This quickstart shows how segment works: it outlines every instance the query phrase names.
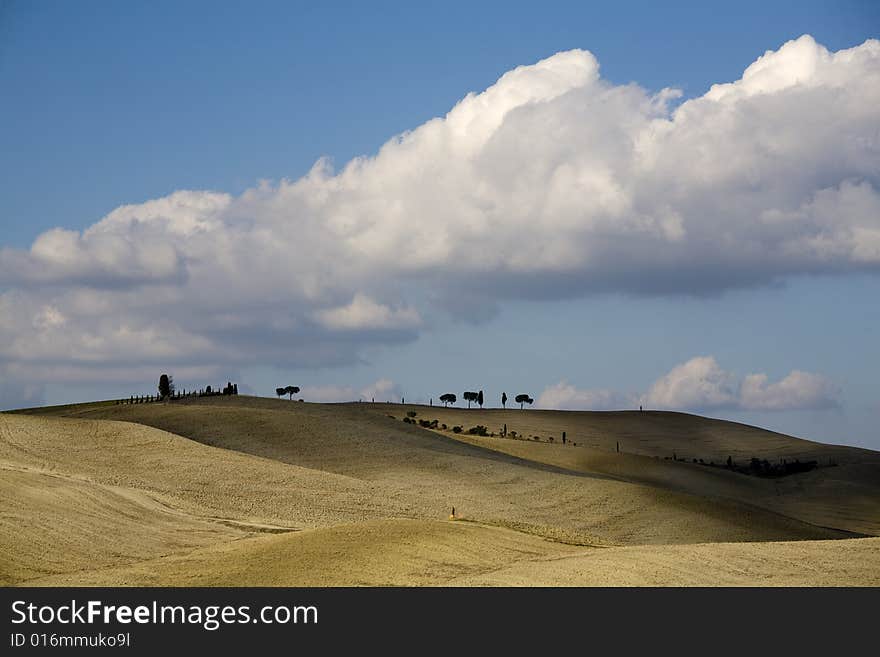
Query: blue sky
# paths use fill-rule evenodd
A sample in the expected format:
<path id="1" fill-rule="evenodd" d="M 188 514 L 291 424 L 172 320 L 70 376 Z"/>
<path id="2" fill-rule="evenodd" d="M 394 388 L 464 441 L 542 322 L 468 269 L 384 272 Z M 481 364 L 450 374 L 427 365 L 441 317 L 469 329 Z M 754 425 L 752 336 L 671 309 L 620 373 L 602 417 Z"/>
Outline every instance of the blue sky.
<path id="1" fill-rule="evenodd" d="M 209 334 L 179 317 L 187 304 L 177 269 L 157 283 L 141 271 L 65 269 L 53 279 L 15 274 L 35 239 L 53 227 L 84 231 L 119 206 L 144 203 L 183 190 L 209 190 L 237 197 L 264 181 L 299 180 L 322 157 L 329 156 L 339 172 L 354 156 L 373 156 L 391 137 L 447 114 L 467 93 L 487 90 L 506 72 L 575 48 L 594 55 L 602 81 L 623 93 L 632 82 L 648 97 L 670 86 L 681 90 L 668 109 L 705 94 L 713 84 L 734 82 L 759 56 L 807 33 L 832 54 L 878 37 L 880 10 L 875 2 L 742 3 L 710 7 L 702 3 L 437 3 L 174 3 L 10 3 L 0 5 L 0 245 L 6 249 L 7 273 L 0 266 L 1 313 L 34 312 L 25 324 L 82 335 L 79 344 L 110 344 L 119 333 L 111 318 L 148 316 L 176 325 L 183 356 L 151 341 L 142 358 L 124 345 L 96 350 L 91 362 L 73 365 L 56 338 L 21 346 L 17 325 L 0 337 L 12 346 L 0 353 L 0 407 L 79 400 L 154 389 L 154 381 L 138 373 L 169 368 L 183 384 L 199 385 L 234 377 L 260 395 L 286 383 L 315 387 L 315 397 L 356 396 L 385 379 L 378 391 L 415 400 L 468 388 L 539 394 L 564 381 L 578 391 L 609 391 L 608 403 L 621 406 L 650 393 L 653 401 L 680 399 L 678 406 L 817 439 L 880 448 L 880 387 L 877 382 L 880 281 L 871 254 L 818 263 L 801 255 L 781 265 L 763 252 L 716 267 L 682 268 L 690 282 L 682 285 L 662 264 L 626 259 L 620 267 L 528 269 L 504 284 L 506 268 L 466 264 L 467 276 L 459 279 L 455 255 L 438 264 L 404 263 L 392 272 L 364 266 L 316 298 L 314 288 L 255 300 L 247 285 L 228 285 L 230 326 L 245 326 L 250 316 L 279 328 L 264 340 L 233 328 Z M 774 211 L 810 214 L 816 191 L 854 184 L 866 199 L 878 188 L 876 135 L 866 130 L 861 155 L 811 150 L 813 178 L 797 178 L 774 196 L 794 199 Z M 526 148 L 523 168 L 543 154 L 555 162 L 565 154 L 527 149 L 558 121 L 597 153 L 613 146 L 590 133 L 576 104 L 594 102 L 586 95 L 529 123 L 521 117 L 498 134 L 530 131 L 531 141 L 494 161 L 487 179 L 502 187 L 505 166 Z M 810 373 L 807 392 L 791 395 L 794 386 L 760 389 L 773 403 L 743 402 L 741 385 L 748 374 L 763 373 L 771 386 L 795 371 Z M 283 280 L 337 275 L 338 263 L 305 258 L 293 233 L 289 256 L 314 270 L 283 269 L 264 285 L 283 289 Z M 300 201 L 281 194 L 257 209 L 241 203 L 224 219 L 226 227 L 257 224 Z M 697 357 L 712 357 L 717 367 L 693 370 L 720 398 L 690 394 L 670 372 Z M 322 319 L 292 333 L 290 354 L 261 348 L 306 317 Z M 678 208 L 689 236 L 708 203 L 702 196 Z M 509 253 L 518 245 L 478 236 L 458 246 Z M 848 104 L 839 131 L 878 117 Z M 757 130 L 778 120 L 774 107 L 755 106 Z M 650 199 L 649 186 L 685 178 L 657 176 L 633 194 Z M 877 228 L 869 200 L 856 225 Z M 342 204 L 322 219 L 330 223 L 356 210 Z M 380 202 L 398 203 L 394 190 L 380 185 Z M 103 318 L 82 310 L 87 295 L 89 307 L 108 304 Z M 210 355 L 220 349 L 240 356 L 218 364 Z M 555 397 L 570 408 L 593 396 Z M 751 233 L 730 248 L 744 254 L 751 244 Z M 745 203 L 766 210 L 769 197 L 754 196 Z M 408 207 L 418 210 L 438 203 L 421 198 Z M 575 77 L 591 63 L 581 58 L 573 63 Z M 724 153 L 737 153 L 738 142 L 729 136 Z M 444 291 L 433 276 L 456 278 Z M 430 151 L 421 161 L 433 167 L 439 151 Z M 350 326 L 354 316 L 371 318 L 369 325 Z M 459 163 L 454 159 L 436 165 L 446 172 Z M 371 285 L 351 283 L 366 271 Z M 359 293 L 372 301 L 347 306 Z M 841 64 L 827 75 L 851 75 Z M 750 182 L 755 163 L 739 172 Z M 795 98 L 786 112 L 803 110 Z M 785 159 L 773 164 L 785 177 Z M 383 241 L 371 233 L 362 244 Z"/>

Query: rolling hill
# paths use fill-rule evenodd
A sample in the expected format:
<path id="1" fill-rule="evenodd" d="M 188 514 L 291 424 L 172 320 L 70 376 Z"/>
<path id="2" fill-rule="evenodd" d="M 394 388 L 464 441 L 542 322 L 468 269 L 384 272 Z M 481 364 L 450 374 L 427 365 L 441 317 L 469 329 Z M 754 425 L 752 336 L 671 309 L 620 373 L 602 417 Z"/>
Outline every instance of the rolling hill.
<path id="1" fill-rule="evenodd" d="M 593 566 L 617 559 L 628 575 L 618 583 L 669 583 L 853 583 L 854 573 L 875 582 L 880 566 L 876 540 L 831 540 L 880 535 L 878 469 L 880 453 L 823 445 L 746 426 L 682 414 L 588 413 L 449 409 L 379 404 L 311 404 L 241 396 L 192 399 L 150 404 L 88 404 L 0 414 L 0 467 L 6 499 L 1 517 L 2 583 L 246 584 L 371 584 L 602 583 Z M 759 456 L 835 462 L 812 471 L 772 480 L 665 458 L 673 450 L 679 459 Z M 544 439 L 540 442 L 428 430 L 400 421 L 407 411 L 446 424 L 501 426 Z M 856 560 L 846 572 L 838 569 L 812 582 L 813 570 L 784 567 L 793 553 L 831 562 L 838 548 Z M 664 559 L 715 563 L 715 569 L 661 569 Z M 730 570 L 722 564 L 755 555 L 755 569 Z M 127 538 L 117 544 L 101 543 L 116 530 Z M 576 446 L 557 442 L 562 430 Z M 453 506 L 458 520 L 447 520 Z M 638 555 L 654 554 L 659 563 Z"/>

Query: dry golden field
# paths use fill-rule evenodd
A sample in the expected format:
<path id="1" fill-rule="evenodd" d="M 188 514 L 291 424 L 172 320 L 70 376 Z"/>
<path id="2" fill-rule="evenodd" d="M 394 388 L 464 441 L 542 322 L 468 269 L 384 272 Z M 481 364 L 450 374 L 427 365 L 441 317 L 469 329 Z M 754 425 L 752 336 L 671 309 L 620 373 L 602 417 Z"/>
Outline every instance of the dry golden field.
<path id="1" fill-rule="evenodd" d="M 96 403 L 0 414 L 0 585 L 440 585 L 444 586 L 503 585 L 880 585 L 880 452 L 819 444 L 748 426 L 679 413 L 508 411 L 373 404 L 313 404 L 240 396 L 136 405 Z M 757 477 L 693 462 L 722 463 L 730 456 L 739 463 L 751 458 L 817 460 L 822 468 L 778 478 Z M 495 437 L 421 428 L 401 421 L 408 411 L 451 427 L 485 425 Z M 528 440 L 499 437 L 504 425 Z"/>

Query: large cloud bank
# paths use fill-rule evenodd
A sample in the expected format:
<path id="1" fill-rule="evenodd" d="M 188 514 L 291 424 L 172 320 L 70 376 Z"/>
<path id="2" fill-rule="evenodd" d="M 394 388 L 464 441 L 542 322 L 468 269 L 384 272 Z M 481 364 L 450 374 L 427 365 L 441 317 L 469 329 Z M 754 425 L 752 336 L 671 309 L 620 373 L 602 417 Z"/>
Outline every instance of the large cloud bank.
<path id="1" fill-rule="evenodd" d="M 545 389 L 537 400 L 537 407 L 547 409 L 588 410 L 606 410 L 632 408 L 642 405 L 652 409 L 770 411 L 830 409 L 839 405 L 840 390 L 836 385 L 817 374 L 794 370 L 777 382 L 770 383 L 766 374 L 748 374 L 740 380 L 734 373 L 724 370 L 712 356 L 699 356 L 678 365 L 656 381 L 645 393 L 630 393 L 598 389 L 579 389 L 565 381 Z"/>
<path id="2" fill-rule="evenodd" d="M 0 375 L 15 381 L 133 380 L 158 365 L 173 366 L 177 377 L 210 375 L 214 368 L 264 364 L 324 366 L 354 362 L 364 344 L 409 341 L 438 313 L 475 317 L 490 315 L 496 303 L 509 298 L 578 297 L 602 290 L 638 294 L 708 294 L 806 273 L 878 270 L 880 259 L 880 41 L 832 53 L 806 35 L 758 58 L 737 81 L 713 86 L 705 95 L 681 103 L 674 88 L 652 93 L 634 84 L 618 86 L 601 79 L 597 61 L 588 51 L 568 51 L 511 71 L 482 93 L 466 95 L 448 114 L 389 140 L 375 156 L 355 159 L 337 173 L 323 160 L 300 180 L 260 185 L 237 197 L 210 191 L 179 191 L 160 199 L 116 209 L 83 232 L 57 228 L 39 236 L 28 251 L 0 248 Z"/>

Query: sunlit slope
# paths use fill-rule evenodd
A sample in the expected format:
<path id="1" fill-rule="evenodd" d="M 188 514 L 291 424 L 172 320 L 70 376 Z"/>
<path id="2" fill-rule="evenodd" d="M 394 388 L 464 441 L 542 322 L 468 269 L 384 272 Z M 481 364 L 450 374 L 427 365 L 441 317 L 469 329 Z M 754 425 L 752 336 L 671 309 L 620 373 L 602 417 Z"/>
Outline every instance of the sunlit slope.
<path id="1" fill-rule="evenodd" d="M 246 534 L 233 528 L 169 510 L 137 491 L 105 485 L 56 473 L 30 470 L 4 462 L 0 466 L 0 585 L 10 585 L 41 576 L 132 563 L 239 537 Z"/>
<path id="2" fill-rule="evenodd" d="M 880 537 L 838 541 L 815 541 L 711 544 L 622 547 L 584 551 L 576 555 L 517 563 L 489 572 L 461 577 L 449 584 L 464 586 L 783 586 L 880 586 Z"/>
<path id="3" fill-rule="evenodd" d="M 387 491 L 353 478 L 309 469 L 208 446 L 147 426 L 121 422 L 0 414 L 0 461 L 14 468 L 48 472 L 107 486 L 116 486 L 140 492 L 168 508 L 183 513 L 257 531 L 278 531 L 373 519 L 406 512 L 405 506 L 395 502 Z"/>
<path id="4" fill-rule="evenodd" d="M 446 409 L 440 407 L 406 406 L 397 413 L 402 417 L 406 411 L 417 412 L 416 418 L 437 419 L 451 428 L 457 424 L 466 429 L 480 424 L 499 435 L 503 426 L 528 440 L 472 437 L 459 433 L 455 438 L 527 459 L 576 471 L 603 474 L 668 489 L 738 500 L 816 524 L 865 534 L 880 535 L 880 452 L 813 442 L 747 425 L 680 413 L 652 411 L 587 412 L 514 410 Z M 693 458 L 722 465 L 728 457 L 744 465 L 754 456 L 774 463 L 782 459 L 818 462 L 821 467 L 813 471 L 779 478 L 760 478 L 693 463 Z M 561 444 L 562 430 L 566 432 L 567 446 Z"/>
<path id="5" fill-rule="evenodd" d="M 679 413 L 649 412 L 582 412 L 471 410 L 376 404 L 318 405 L 244 397 L 232 399 L 192 400 L 219 409 L 285 410 L 294 417 L 265 419 L 267 431 L 260 433 L 257 423 L 231 431 L 209 431 L 196 412 L 190 421 L 174 410 L 157 411 L 155 405 L 106 407 L 102 412 L 108 416 L 120 414 L 207 442 L 312 467 L 368 477 L 377 470 L 384 479 L 390 476 L 387 457 L 406 447 L 424 447 L 424 431 L 401 423 L 408 410 L 421 419 L 437 419 L 451 427 L 458 423 L 466 428 L 474 425 L 520 427 L 519 435 L 540 436 L 542 442 L 469 437 L 446 432 L 443 436 L 486 447 L 536 463 L 688 493 L 700 497 L 723 498 L 763 508 L 816 525 L 880 536 L 880 454 L 869 450 L 816 443 L 746 425 Z M 824 466 L 814 471 L 781 478 L 764 479 L 685 462 L 686 454 L 730 454 L 737 462 L 748 462 L 742 454 L 758 454 L 761 458 L 817 460 Z M 341 439 L 346 449 L 334 451 L 336 442 L 321 438 L 323 430 Z M 296 432 L 296 442 L 277 440 L 287 428 Z M 448 441 L 438 440 L 429 446 L 434 450 L 449 450 Z M 593 436 L 598 447 L 585 446 L 583 436 Z M 569 445 L 561 446 L 561 426 L 565 426 Z M 438 470 L 433 466 L 419 476 L 428 477 Z M 418 459 L 408 466 L 411 471 L 424 461 Z M 678 462 L 660 455 L 673 452 Z M 657 451 L 656 458 L 647 458 L 650 451 Z M 552 445 L 547 442 L 549 435 L 556 438 Z M 394 434 L 394 443 L 383 440 Z M 830 460 L 836 467 L 824 467 Z"/>
<path id="6" fill-rule="evenodd" d="M 166 585 L 170 582 L 196 586 L 221 586 L 231 582 L 245 586 L 275 586 L 444 585 L 456 578 L 486 573 L 520 561 L 577 554 L 582 549 L 511 530 L 465 522 L 389 519 L 237 541 L 195 550 L 191 553 L 147 561 L 136 565 L 77 573 L 30 582 L 37 585 Z"/>
<path id="7" fill-rule="evenodd" d="M 30 581 L 31 585 L 76 585 L 99 586 L 159 585 L 173 584 L 199 586 L 239 585 L 256 586 L 597 586 L 880 586 L 880 539 L 747 543 L 728 543 L 592 548 L 560 544 L 510 530 L 464 522 L 412 520 L 384 520 L 234 541 L 125 566 L 72 573 Z"/>
<path id="8" fill-rule="evenodd" d="M 642 456 L 497 438 L 455 437 L 402 423 L 397 407 L 305 404 L 244 397 L 136 405 L 94 404 L 41 410 L 38 415 L 0 413 L 0 582 L 7 584 L 304 585 L 407 584 L 411 585 L 605 583 L 711 584 L 848 584 L 857 576 L 868 582 L 876 571 L 876 544 L 848 541 L 810 541 L 798 552 L 782 543 L 761 553 L 731 542 L 841 538 L 850 534 L 816 526 L 757 506 L 771 481 Z M 648 546 L 651 557 L 607 545 Z M 726 487 L 742 499 L 751 490 L 747 503 L 724 499 Z M 665 545 L 720 542 L 718 554 L 703 546 Z M 447 521 L 452 505 L 463 520 Z M 830 497 L 822 499 L 829 508 L 841 506 Z M 839 493 L 845 500 L 854 491 L 843 486 Z M 872 467 L 870 463 L 853 463 L 846 468 Z M 804 482 L 809 473 L 786 479 Z"/>
<path id="9" fill-rule="evenodd" d="M 77 412 L 83 417 L 113 418 L 150 425 L 207 444 L 345 477 L 370 487 L 362 503 L 379 507 L 393 502 L 397 508 L 386 516 L 435 519 L 445 517 L 454 505 L 458 513 L 485 524 L 503 526 L 574 543 L 593 544 L 620 544 L 833 538 L 849 535 L 818 527 L 749 505 L 617 480 L 600 475 L 567 471 L 529 460 L 518 459 L 405 424 L 365 405 L 322 405 L 243 397 L 212 398 L 182 403 L 106 406 Z M 389 413 L 400 411 L 389 406 Z"/>
<path id="10" fill-rule="evenodd" d="M 20 583 L 38 576 L 125 564 L 191 550 L 196 547 L 262 533 L 354 522 L 409 513 L 405 505 L 394 500 L 393 492 L 357 480 L 207 446 L 150 427 L 129 423 L 0 414 L 0 583 Z"/>
<path id="11" fill-rule="evenodd" d="M 813 471 L 777 478 L 763 478 L 687 462 L 678 462 L 650 457 L 561 444 L 459 434 L 455 439 L 522 458 L 574 471 L 605 474 L 634 482 L 705 496 L 735 500 L 770 510 L 814 524 L 863 534 L 880 535 L 880 464 L 871 462 L 819 468 Z"/>

